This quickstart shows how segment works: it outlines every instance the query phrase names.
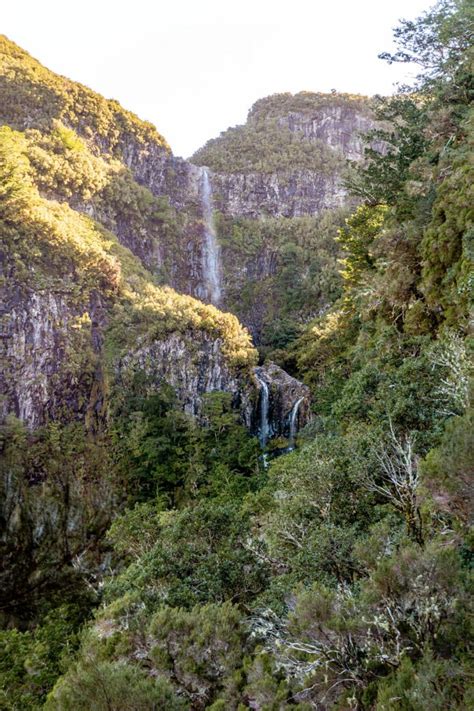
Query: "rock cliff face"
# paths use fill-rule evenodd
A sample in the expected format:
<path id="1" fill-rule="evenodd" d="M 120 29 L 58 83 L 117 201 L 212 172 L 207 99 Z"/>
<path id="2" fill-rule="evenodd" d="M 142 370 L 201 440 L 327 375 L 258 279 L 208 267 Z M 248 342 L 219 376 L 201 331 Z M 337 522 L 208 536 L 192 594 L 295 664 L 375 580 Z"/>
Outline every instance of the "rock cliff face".
<path id="1" fill-rule="evenodd" d="M 3 397 L 0 403 L 0 417 L 3 422 L 8 414 L 13 414 L 26 424 L 29 429 L 34 429 L 52 420 L 70 421 L 85 416 L 88 409 L 101 409 L 98 391 L 94 384 L 100 376 L 100 354 L 103 337 L 101 330 L 105 323 L 105 310 L 100 295 L 96 292 L 92 295 L 87 309 L 62 291 L 40 291 L 13 283 L 10 293 L 3 293 L 5 308 L 2 320 L 3 331 L 1 359 L 4 366 L 1 379 Z"/>
<path id="2" fill-rule="evenodd" d="M 369 109 L 369 102 L 360 101 L 331 101 L 331 97 L 327 97 L 327 103 L 312 110 L 288 110 L 287 114 L 278 118 L 280 125 L 288 127 L 290 131 L 301 134 L 310 142 L 321 141 L 327 146 L 340 152 L 347 159 L 357 161 L 363 157 L 364 149 L 363 136 L 374 127 L 374 120 Z"/>
<path id="3" fill-rule="evenodd" d="M 199 418 L 202 412 L 202 396 L 207 393 L 218 391 L 232 393 L 234 406 L 240 410 L 243 420 L 250 430 L 253 425 L 253 416 L 255 409 L 255 397 L 249 372 L 240 373 L 230 368 L 222 352 L 222 340 L 203 332 L 199 334 L 190 332 L 170 335 L 166 340 L 158 341 L 133 349 L 116 364 L 116 380 L 118 387 L 127 390 L 136 373 L 144 373 L 155 392 L 164 384 L 171 385 L 184 409 L 189 415 Z"/>
<path id="4" fill-rule="evenodd" d="M 126 389 L 134 374 L 141 371 L 150 378 L 156 392 L 164 384 L 172 385 L 187 414 L 200 417 L 203 394 L 215 391 L 232 392 L 235 406 L 240 410 L 245 424 L 251 429 L 253 408 L 250 369 L 232 367 L 226 352 L 223 339 L 206 330 L 189 328 L 182 333 L 171 333 L 150 339 L 142 346 L 131 343 L 126 354 L 113 359 L 106 375 L 103 350 L 105 333 L 109 323 L 109 316 L 100 296 L 94 292 L 86 309 L 64 294 L 52 292 L 40 293 L 29 289 L 23 295 L 16 290 L 6 303 L 7 308 L 3 318 L 2 359 L 4 366 L 0 382 L 3 396 L 0 405 L 0 421 L 13 414 L 32 430 L 56 420 L 64 423 L 85 418 L 105 421 L 106 414 L 105 391 L 112 387 Z"/>
<path id="5" fill-rule="evenodd" d="M 304 92 L 295 95 L 287 94 L 271 96 L 260 100 L 250 109 L 247 124 L 229 130 L 197 151 L 191 159 L 200 165 L 207 164 L 213 172 L 213 184 L 217 208 L 227 214 L 255 218 L 268 216 L 287 217 L 318 214 L 321 210 L 335 208 L 347 203 L 348 197 L 343 181 L 346 171 L 346 160 L 357 161 L 363 159 L 364 149 L 363 135 L 375 127 L 369 98 L 335 94 L 326 95 Z"/>
<path id="6" fill-rule="evenodd" d="M 230 174 L 216 173 L 211 176 L 216 196 L 216 209 L 235 217 L 244 217 L 254 219 L 262 217 L 300 217 L 306 215 L 315 215 L 326 209 L 332 209 L 340 207 L 347 203 L 347 193 L 342 184 L 341 176 L 333 174 L 326 175 L 306 169 L 299 169 L 287 174 L 242 173 Z"/>
<path id="7" fill-rule="evenodd" d="M 344 181 L 347 176 L 347 161 L 362 160 L 364 148 L 363 135 L 375 127 L 370 101 L 362 97 L 304 94 L 298 95 L 278 95 L 261 100 L 250 110 L 247 124 L 228 131 L 210 142 L 192 157 L 199 165 L 178 159 L 163 151 L 146 150 L 126 152 L 127 164 L 137 181 L 155 195 L 166 199 L 183 221 L 173 243 L 153 249 L 128 236 L 134 229 L 117 227 L 120 238 L 156 273 L 164 273 L 163 280 L 178 290 L 209 302 L 209 276 L 206 272 L 206 238 L 208 222 L 202 187 L 204 170 L 207 175 L 219 249 L 219 269 L 221 276 L 219 305 L 234 312 L 249 329 L 257 345 L 265 345 L 269 338 L 264 332 L 274 331 L 274 324 L 284 318 L 302 325 L 327 307 L 334 295 L 326 285 L 331 280 L 318 275 L 319 287 L 311 282 L 315 271 L 309 254 L 318 250 L 317 240 L 313 240 L 310 249 L 295 236 L 291 220 L 313 219 L 313 234 L 320 232 L 319 218 L 327 212 L 337 213 L 331 234 L 335 235 L 344 218 L 343 211 L 354 205 L 348 196 Z M 312 294 L 311 302 L 285 311 L 284 299 L 276 291 L 282 288 L 279 277 L 285 272 L 288 246 L 297 251 L 301 267 L 299 278 L 306 291 Z M 330 270 L 337 281 L 336 257 L 333 252 Z M 272 219 L 272 234 L 259 227 Z M 247 235 L 240 243 L 235 238 L 235 229 Z"/>

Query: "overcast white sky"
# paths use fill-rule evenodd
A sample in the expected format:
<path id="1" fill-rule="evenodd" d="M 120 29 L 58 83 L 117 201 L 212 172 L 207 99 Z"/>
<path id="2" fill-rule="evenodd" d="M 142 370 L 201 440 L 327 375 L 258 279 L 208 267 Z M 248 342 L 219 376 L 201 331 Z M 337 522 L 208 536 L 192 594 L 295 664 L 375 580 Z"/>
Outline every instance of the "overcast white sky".
<path id="1" fill-rule="evenodd" d="M 222 0 L 81 0 L 73 3 L 67 0 L 2 0 L 0 17 L 0 30 L 51 69 L 85 84 L 109 98 L 114 98 L 144 119 L 152 121 L 166 138 L 177 155 L 188 156 L 208 139 L 217 135 L 229 126 L 244 122 L 248 110 L 254 101 L 275 92 L 324 91 L 336 90 L 363 94 L 392 93 L 394 82 L 402 79 L 407 69 L 397 66 L 391 67 L 377 58 L 377 53 L 392 48 L 392 29 L 401 17 L 414 18 L 434 4 L 434 0 L 236 0 L 229 2 Z"/>

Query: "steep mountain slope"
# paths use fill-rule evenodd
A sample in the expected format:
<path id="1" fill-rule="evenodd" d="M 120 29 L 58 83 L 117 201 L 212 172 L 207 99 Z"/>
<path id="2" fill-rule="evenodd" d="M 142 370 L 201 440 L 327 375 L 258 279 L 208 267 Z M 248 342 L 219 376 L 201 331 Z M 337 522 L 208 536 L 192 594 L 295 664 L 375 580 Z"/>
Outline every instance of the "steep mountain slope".
<path id="1" fill-rule="evenodd" d="M 13 44 L 2 39 L 2 122 L 27 132 L 33 149 L 31 157 L 40 191 L 49 198 L 68 202 L 73 209 L 87 214 L 116 235 L 160 281 L 182 292 L 213 303 L 219 293 L 219 305 L 237 314 L 258 342 L 270 350 L 289 341 L 298 326 L 326 308 L 339 289 L 334 235 L 342 222 L 348 197 L 343 184 L 347 158 L 358 160 L 362 157 L 362 133 L 373 126 L 370 101 L 362 97 L 311 94 L 277 95 L 260 101 L 251 109 L 247 126 L 231 129 L 195 155 L 198 166 L 174 157 L 158 132 L 121 108 L 116 102 L 108 102 L 84 87 L 54 75 Z M 287 300 L 282 294 L 288 279 L 288 264 L 300 273 L 299 290 Z M 81 140 L 68 139 L 63 129 L 75 131 Z M 324 216 L 324 211 L 338 207 L 342 212 Z M 216 231 L 214 245 L 206 237 Z M 326 263 L 325 274 L 321 274 L 320 263 Z M 274 218 L 269 225 L 260 218 Z M 217 263 L 217 272 L 213 277 L 212 265 Z M 211 170 L 201 167 L 206 159 Z M 221 284 L 212 287 L 218 276 Z"/>
<path id="2" fill-rule="evenodd" d="M 111 455 L 110 429 L 119 385 L 122 399 L 138 376 L 149 377 L 148 392 L 157 392 L 165 382 L 178 385 L 178 395 L 187 412 L 201 414 L 204 394 L 212 390 L 228 391 L 249 424 L 253 406 L 251 366 L 257 361 L 250 340 L 235 317 L 158 285 L 136 257 L 118 242 L 117 237 L 89 217 L 39 191 L 47 179 L 62 180 L 62 189 L 68 189 L 68 179 L 80 181 L 80 190 L 88 190 L 86 170 L 92 155 L 74 132 L 57 123 L 50 133 L 29 129 L 25 134 L 5 126 L 0 129 L 1 232 L 4 268 L 2 290 L 2 437 L 5 448 L 2 464 L 2 606 L 9 614 L 34 607 L 34 600 L 65 582 L 66 571 L 74 577 L 73 560 L 91 550 L 92 569 L 98 565 L 97 543 L 113 513 L 127 496 L 127 487 Z M 106 173 L 104 160 L 95 157 L 92 175 L 98 179 Z M 155 354 L 153 369 L 142 359 L 147 349 Z M 53 164 L 50 174 L 42 171 L 38 158 Z M 48 140 L 54 143 L 58 151 L 43 149 Z M 25 426 L 34 431 L 31 435 L 21 429 Z"/>
<path id="3" fill-rule="evenodd" d="M 14 391 L 2 405 L 8 411 L 13 406 L 19 416 L 30 425 L 40 424 L 48 417 L 58 417 L 60 406 L 54 403 L 59 399 L 76 414 L 81 410 L 64 400 L 68 387 L 59 372 L 64 364 L 68 377 L 73 379 L 90 371 L 89 357 L 102 346 L 104 336 L 99 331 L 107 325 L 109 335 L 104 349 L 116 358 L 151 340 L 164 339 L 170 334 L 192 332 L 193 349 L 197 338 L 220 339 L 223 356 L 240 365 L 251 364 L 253 355 L 249 339 L 234 317 L 222 314 L 214 308 L 155 285 L 153 278 L 133 255 L 97 223 L 63 203 L 42 197 L 34 181 L 41 168 L 34 165 L 35 151 L 30 138 L 5 126 L 2 131 L 3 234 L 8 279 L 5 283 L 7 312 L 6 333 L 12 343 L 6 347 L 13 367 L 25 368 L 16 379 L 11 371 L 6 385 Z M 69 129 L 58 127 L 59 140 L 76 141 L 76 152 L 83 153 L 83 146 Z M 76 375 L 71 355 L 75 350 L 85 362 L 79 362 Z M 86 178 L 74 171 L 74 180 L 83 180 L 82 188 L 87 189 Z M 74 386 L 74 397 L 84 400 L 84 393 Z M 13 390 L 16 386 L 25 388 L 23 392 Z M 39 177 L 38 182 L 41 188 L 45 182 Z M 44 159 L 49 155 L 43 151 L 40 158 Z M 199 393 L 188 392 L 188 398 Z M 52 162 L 59 155 L 53 153 Z"/>
<path id="4" fill-rule="evenodd" d="M 122 398 L 133 374 L 148 372 L 142 358 L 147 348 L 156 354 L 150 391 L 159 389 L 165 381 L 178 385 L 180 399 L 189 412 L 200 413 L 203 394 L 214 389 L 231 392 L 234 399 L 245 398 L 244 419 L 251 420 L 250 369 L 256 358 L 249 338 L 235 318 L 157 284 L 156 280 L 104 224 L 114 229 L 120 217 L 139 236 L 143 220 L 154 224 L 141 246 L 149 248 L 158 234 L 164 234 L 159 203 L 133 180 L 124 160 L 144 150 L 166 160 L 169 150 L 156 130 L 86 89 L 50 73 L 13 44 L 2 39 L 2 123 L 11 122 L 0 129 L 1 231 L 4 267 L 2 289 L 2 416 L 5 449 L 2 485 L 3 605 L 15 613 L 47 590 L 64 584 L 65 569 L 73 576 L 72 560 L 89 549 L 96 558 L 95 546 L 113 512 L 127 494 L 110 455 L 109 423 L 118 382 Z M 96 211 L 105 215 L 102 224 L 92 218 L 94 197 Z M 25 434 L 22 425 L 37 431 L 32 435 Z"/>
<path id="5" fill-rule="evenodd" d="M 202 212 L 202 170 L 173 158 L 164 140 L 153 127 L 86 88 L 53 74 L 4 37 L 0 42 L 0 198 L 0 230 L 2 245 L 2 360 L 0 416 L 4 446 L 1 514 L 3 555 L 2 590 L 4 609 L 16 615 L 27 599 L 32 606 L 46 591 L 65 584 L 63 578 L 75 575 L 72 564 L 90 553 L 91 571 L 100 563 L 97 545 L 113 513 L 133 491 L 117 439 L 123 417 L 138 422 L 143 415 L 138 404 L 130 412 L 129 399 L 158 397 L 164 388 L 171 388 L 174 396 L 163 407 L 208 423 L 208 394 L 229 395 L 221 407 L 230 408 L 240 422 L 255 433 L 262 426 L 259 405 L 261 383 L 252 372 L 258 358 L 248 334 L 234 316 L 172 289 L 168 284 L 181 284 L 186 293 L 189 273 L 195 276 L 195 291 L 208 297 L 204 259 L 206 243 Z M 273 407 L 272 434 L 289 438 L 294 404 L 309 391 L 289 376 L 289 387 L 279 388 L 280 377 L 277 372 L 274 386 L 266 379 L 279 407 Z M 310 416 L 308 403 L 299 409 L 296 425 L 303 426 Z M 195 239 L 189 250 L 180 249 L 192 232 Z M 100 496 L 105 484 L 108 495 Z"/>

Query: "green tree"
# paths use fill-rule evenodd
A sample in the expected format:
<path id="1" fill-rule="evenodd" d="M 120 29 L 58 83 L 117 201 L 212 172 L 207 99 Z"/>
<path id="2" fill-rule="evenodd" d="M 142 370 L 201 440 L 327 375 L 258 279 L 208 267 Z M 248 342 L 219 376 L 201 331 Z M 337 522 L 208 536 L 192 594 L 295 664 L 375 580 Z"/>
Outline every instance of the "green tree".
<path id="1" fill-rule="evenodd" d="M 152 607 L 162 603 L 174 606 L 189 607 L 199 603 L 232 601 L 244 604 L 248 602 L 266 586 L 267 567 L 247 546 L 250 535 L 250 515 L 242 511 L 238 502 L 230 501 L 222 502 L 208 498 L 191 507 L 159 513 L 155 531 L 150 528 L 149 508 L 139 509 L 138 515 L 145 515 L 150 538 L 144 551 L 138 550 L 139 556 L 133 558 L 128 568 L 108 585 L 107 598 L 112 599 L 130 592 L 135 592 Z M 129 513 L 124 514 L 122 524 L 116 523 L 112 531 L 112 540 L 118 536 L 120 549 L 128 548 L 130 553 L 133 548 L 122 539 L 131 528 L 132 542 L 136 539 L 137 509 Z M 153 544 L 150 536 L 156 536 Z"/>

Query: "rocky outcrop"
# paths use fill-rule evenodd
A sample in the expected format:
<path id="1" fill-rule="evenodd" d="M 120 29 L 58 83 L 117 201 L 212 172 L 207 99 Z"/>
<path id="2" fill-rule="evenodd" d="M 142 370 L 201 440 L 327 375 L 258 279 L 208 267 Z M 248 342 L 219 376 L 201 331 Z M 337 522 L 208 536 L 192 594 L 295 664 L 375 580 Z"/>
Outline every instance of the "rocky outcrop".
<path id="1" fill-rule="evenodd" d="M 231 369 L 222 352 L 222 341 L 203 331 L 180 334 L 172 334 L 163 340 L 156 340 L 149 344 L 137 347 L 116 363 L 116 380 L 118 387 L 127 390 L 137 372 L 145 373 L 150 391 L 156 392 L 165 384 L 172 386 L 185 412 L 199 419 L 202 413 L 203 397 L 206 393 L 217 391 L 232 393 L 233 405 L 240 410 L 243 422 L 251 429 L 255 396 L 252 390 L 249 371 Z"/>
<path id="2" fill-rule="evenodd" d="M 318 214 L 321 210 L 335 208 L 347 203 L 348 195 L 344 183 L 346 161 L 360 161 L 364 154 L 364 135 L 375 126 L 370 100 L 364 97 L 352 97 L 334 94 L 327 95 L 302 93 L 295 95 L 275 95 L 260 100 L 250 109 L 247 124 L 228 130 L 196 152 L 195 158 L 200 164 L 207 159 L 213 171 L 213 187 L 218 209 L 228 215 L 255 218 L 268 216 L 289 217 Z M 242 144 L 242 151 L 249 150 L 249 142 L 257 153 L 261 142 L 262 162 L 242 159 L 239 149 L 239 139 Z M 383 149 L 374 143 L 373 148 Z"/>
<path id="3" fill-rule="evenodd" d="M 77 305 L 73 307 L 65 296 L 52 292 L 41 294 L 31 291 L 15 304 L 10 302 L 8 320 L 4 323 L 3 340 L 3 398 L 1 404 L 2 420 L 12 413 L 33 430 L 51 420 L 72 421 L 86 417 L 87 413 L 94 412 L 98 418 L 103 407 L 102 369 L 101 365 L 103 338 L 107 320 L 103 305 L 98 301 L 86 312 Z M 296 403 L 302 398 L 294 420 L 295 431 L 305 425 L 311 417 L 308 388 L 273 363 L 255 369 L 253 379 L 248 371 L 232 368 L 224 354 L 222 341 L 205 330 L 173 334 L 136 347 L 115 362 L 114 385 L 126 392 L 137 372 L 143 372 L 155 393 L 165 384 L 172 386 L 186 413 L 199 418 L 202 412 L 203 396 L 211 391 L 231 392 L 234 406 L 240 411 L 242 420 L 249 429 L 259 435 L 261 427 L 261 400 L 262 380 L 269 387 L 268 438 L 283 436 L 291 439 L 291 416 Z"/>
<path id="4" fill-rule="evenodd" d="M 376 125 L 367 105 L 360 102 L 346 103 L 338 105 L 330 103 L 310 113 L 291 111 L 277 119 L 280 126 L 304 137 L 309 143 L 322 144 L 333 151 L 334 164 L 327 163 L 314 169 L 297 167 L 283 168 L 275 172 L 235 172 L 231 169 L 225 173 L 218 171 L 212 176 L 217 207 L 226 214 L 255 218 L 267 216 L 280 217 L 294 217 L 319 214 L 322 210 L 336 208 L 347 204 L 349 199 L 344 183 L 345 160 L 358 161 L 363 158 L 364 150 L 363 136 Z"/>
<path id="5" fill-rule="evenodd" d="M 310 112 L 290 111 L 284 116 L 278 118 L 280 125 L 287 127 L 293 132 L 302 134 L 310 142 L 322 141 L 326 145 L 338 151 L 347 159 L 357 161 L 363 157 L 364 149 L 363 135 L 374 128 L 374 121 L 367 102 L 355 102 L 333 103 L 329 101 L 324 105 Z"/>
<path id="6" fill-rule="evenodd" d="M 15 302 L 10 301 L 3 321 L 2 386 L 3 397 L 0 403 L 0 422 L 12 413 L 32 431 L 51 420 L 66 422 L 83 419 L 88 413 L 99 418 L 103 405 L 104 333 L 108 323 L 107 314 L 99 298 L 86 309 L 63 294 L 51 292 L 39 293 L 28 289 L 21 297 L 18 293 Z M 141 346 L 131 344 L 128 352 L 113 364 L 114 375 L 108 387 L 118 387 L 126 390 L 134 374 L 142 370 L 157 392 L 163 384 L 172 385 L 184 410 L 190 415 L 200 417 L 203 394 L 214 391 L 232 392 L 234 406 L 239 409 L 246 426 L 251 427 L 252 395 L 248 387 L 249 370 L 232 368 L 226 355 L 223 340 L 202 328 L 181 333 L 170 333 Z"/>
<path id="7" fill-rule="evenodd" d="M 211 176 L 216 197 L 216 207 L 224 213 L 236 217 L 245 217 L 255 219 L 266 216 L 279 217 L 298 217 L 319 214 L 322 210 L 337 208 L 347 203 L 347 192 L 344 187 L 341 175 L 332 173 L 326 174 L 305 169 L 293 171 L 289 174 L 285 173 L 240 173 L 228 174 L 216 173 Z"/>
<path id="8" fill-rule="evenodd" d="M 269 362 L 254 370 L 255 379 L 259 394 L 257 405 L 254 411 L 254 429 L 259 437 L 262 446 L 266 446 L 270 439 L 280 437 L 288 440 L 290 447 L 294 446 L 295 437 L 298 431 L 311 421 L 312 416 L 310 405 L 310 393 L 309 388 L 299 381 L 291 376 L 273 362 Z"/>

